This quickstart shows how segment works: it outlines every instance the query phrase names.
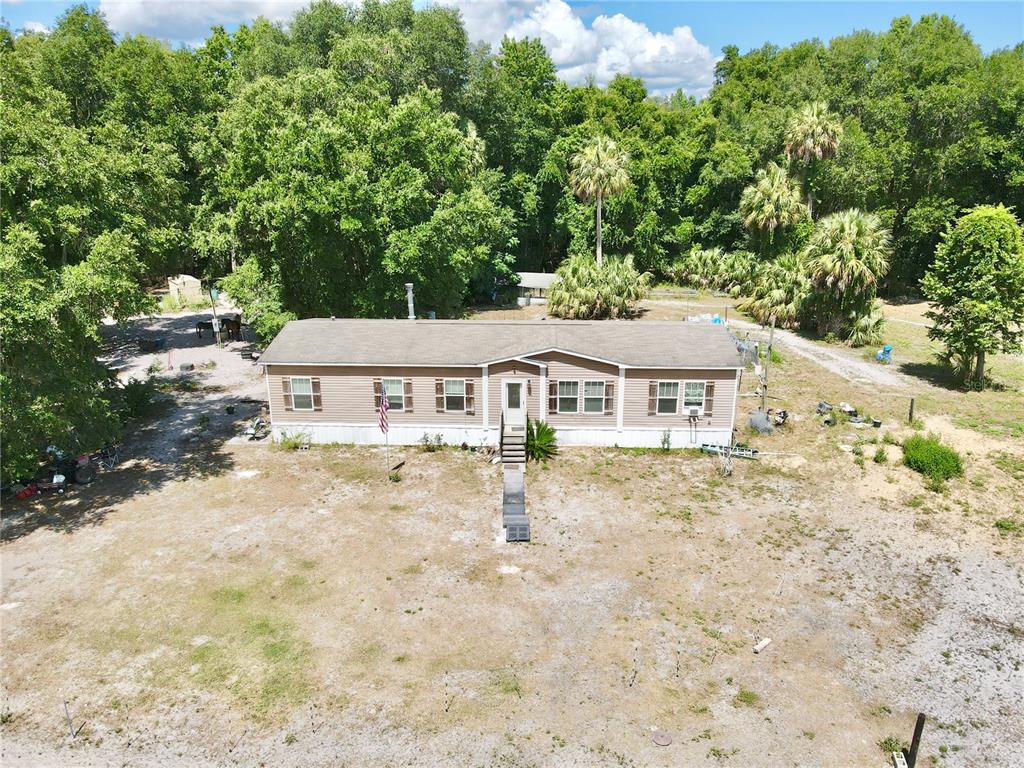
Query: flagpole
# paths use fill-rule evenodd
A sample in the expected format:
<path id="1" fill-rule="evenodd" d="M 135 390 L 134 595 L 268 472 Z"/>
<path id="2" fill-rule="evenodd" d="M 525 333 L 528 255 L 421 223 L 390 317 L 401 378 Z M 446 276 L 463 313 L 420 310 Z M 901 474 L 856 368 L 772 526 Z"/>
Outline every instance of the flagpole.
<path id="1" fill-rule="evenodd" d="M 387 470 L 386 477 L 389 478 L 390 476 L 390 471 L 389 444 L 388 433 L 389 432 L 385 431 L 386 457 Z"/>

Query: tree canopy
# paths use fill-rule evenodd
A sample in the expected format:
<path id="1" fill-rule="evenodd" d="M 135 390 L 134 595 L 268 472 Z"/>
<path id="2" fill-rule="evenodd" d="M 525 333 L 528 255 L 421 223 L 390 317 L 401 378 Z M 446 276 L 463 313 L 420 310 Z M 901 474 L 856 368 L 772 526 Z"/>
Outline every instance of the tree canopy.
<path id="1" fill-rule="evenodd" d="M 871 231 L 892 233 L 884 268 L 872 259 L 870 287 L 858 282 L 859 315 L 843 320 L 845 334 L 872 322 L 868 308 L 876 292 L 912 292 L 935 261 L 941 233 L 964 208 L 1000 204 L 1024 211 L 1024 44 L 984 55 L 962 26 L 944 15 L 894 19 L 889 29 L 748 51 L 726 46 L 707 98 L 649 93 L 641 79 L 619 74 L 606 86 L 565 84 L 540 40 L 503 40 L 498 46 L 471 45 L 457 10 L 441 5 L 416 8 L 411 0 L 369 0 L 359 5 L 315 0 L 284 25 L 260 18 L 231 32 L 215 26 L 199 47 L 175 49 L 145 36 L 116 36 L 100 13 L 82 4 L 68 9 L 49 33 L 0 31 L 0 215 L 4 256 L 5 402 L 5 424 L 28 423 L 26 442 L 6 455 L 24 456 L 32 439 L 54 430 L 98 437 L 114 421 L 94 359 L 94 323 L 143 305 L 141 288 L 182 272 L 222 281 L 267 339 L 289 318 L 317 315 L 394 316 L 401 313 L 403 283 L 415 282 L 420 307 L 448 317 L 513 283 L 515 270 L 552 270 L 597 250 L 598 219 L 572 162 L 600 137 L 617 148 L 616 182 L 600 196 L 603 249 L 613 262 L 659 277 L 689 274 L 715 260 L 714 284 L 747 294 L 762 316 L 790 322 L 829 291 L 823 252 L 814 234 L 834 215 L 854 208 L 870 213 Z M 74 378 L 76 395 L 38 373 L 12 342 L 19 339 Z M 795 206 L 798 175 L 817 223 Z M 46 405 L 66 396 L 76 404 L 59 410 Z M 73 329 L 60 339 L 54 328 L 67 321 Z M 71 282 L 91 287 L 73 299 Z M 952 259 L 945 243 L 937 259 Z"/>
<path id="2" fill-rule="evenodd" d="M 936 250 L 936 259 L 922 283 L 926 297 L 933 303 L 927 315 L 934 323 L 928 335 L 945 343 L 947 358 L 962 377 L 978 386 L 985 386 L 985 353 L 1020 351 L 1024 331 L 1024 235 L 1020 224 L 1010 210 L 1003 206 L 977 206 L 946 229 Z"/>

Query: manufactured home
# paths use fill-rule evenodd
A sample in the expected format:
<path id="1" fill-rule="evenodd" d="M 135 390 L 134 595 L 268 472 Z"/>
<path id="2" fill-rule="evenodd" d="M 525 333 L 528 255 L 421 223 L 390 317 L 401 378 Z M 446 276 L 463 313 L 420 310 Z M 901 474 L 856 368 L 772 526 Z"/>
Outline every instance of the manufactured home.
<path id="1" fill-rule="evenodd" d="M 527 419 L 545 420 L 557 429 L 560 444 L 657 447 L 668 432 L 672 447 L 731 443 L 742 364 L 733 338 L 723 325 L 674 322 L 599 321 L 492 321 L 307 319 L 288 322 L 262 355 L 274 440 L 286 435 L 303 436 L 315 443 L 381 444 L 385 441 L 377 420 L 382 398 L 388 398 L 389 442 L 408 445 L 438 434 L 449 444 L 498 445 L 503 427 L 525 424 Z"/>

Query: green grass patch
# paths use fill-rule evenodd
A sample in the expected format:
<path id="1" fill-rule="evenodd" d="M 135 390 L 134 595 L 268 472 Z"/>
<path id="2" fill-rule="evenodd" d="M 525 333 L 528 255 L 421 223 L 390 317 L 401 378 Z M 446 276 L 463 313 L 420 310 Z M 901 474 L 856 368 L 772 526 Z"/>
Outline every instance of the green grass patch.
<path id="1" fill-rule="evenodd" d="M 890 754 L 894 752 L 898 752 L 907 747 L 906 743 L 900 740 L 898 737 L 890 735 L 876 742 L 883 753 Z"/>
<path id="2" fill-rule="evenodd" d="M 1024 532 L 1024 523 L 1020 519 L 1010 518 L 999 518 L 994 522 L 994 527 L 1003 535 L 1018 534 Z"/>
<path id="3" fill-rule="evenodd" d="M 903 442 L 904 464 L 927 477 L 936 484 L 963 474 L 963 464 L 959 453 L 953 449 L 943 445 L 937 435 L 912 435 Z"/>
<path id="4" fill-rule="evenodd" d="M 733 701 L 734 706 L 743 707 L 757 707 L 761 702 L 761 698 L 756 692 L 741 688 L 734 698 Z"/>
<path id="5" fill-rule="evenodd" d="M 522 698 L 523 693 L 519 678 L 509 670 L 504 669 L 496 670 L 492 673 L 492 686 L 498 692 L 504 695 L 513 695 Z"/>
<path id="6" fill-rule="evenodd" d="M 286 579 L 278 587 L 265 583 L 245 588 L 233 586 L 221 587 L 194 601 L 194 611 L 188 632 L 210 638 L 191 650 L 188 661 L 191 682 L 215 692 L 226 692 L 246 715 L 257 720 L 274 719 L 303 702 L 311 691 L 308 643 L 297 636 L 293 622 L 276 612 L 276 599 L 286 600 L 288 593 L 305 589 L 305 579 Z"/>
<path id="7" fill-rule="evenodd" d="M 990 454 L 994 464 L 998 468 L 1015 479 L 1020 480 L 1024 480 L 1024 456 L 1016 456 L 1003 451 L 997 451 Z"/>
<path id="8" fill-rule="evenodd" d="M 1024 437 L 1024 420 L 1008 419 L 970 415 L 961 415 L 954 418 L 954 423 L 958 426 L 968 428 L 983 434 L 999 437 L 1009 436 L 1014 437 Z"/>
<path id="9" fill-rule="evenodd" d="M 190 301 L 182 301 L 170 294 L 166 294 L 160 298 L 159 309 L 162 314 L 171 314 L 187 310 L 195 312 L 210 311 L 212 306 L 210 300 L 206 297 Z"/>

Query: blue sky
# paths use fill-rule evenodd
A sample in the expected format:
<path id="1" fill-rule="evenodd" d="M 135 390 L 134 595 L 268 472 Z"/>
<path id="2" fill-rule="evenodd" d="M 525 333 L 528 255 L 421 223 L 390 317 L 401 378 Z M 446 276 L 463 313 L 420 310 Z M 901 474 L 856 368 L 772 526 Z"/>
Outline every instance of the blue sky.
<path id="1" fill-rule="evenodd" d="M 751 2 L 743 0 L 596 2 L 592 0 L 437 0 L 461 8 L 471 38 L 496 43 L 504 35 L 542 38 L 562 77 L 572 83 L 592 78 L 603 85 L 620 71 L 643 77 L 652 91 L 666 93 L 678 87 L 701 96 L 711 85 L 714 66 L 723 46 L 735 43 L 743 52 L 769 42 L 782 46 L 814 36 L 825 41 L 858 29 L 885 30 L 894 16 L 908 15 L 916 19 L 928 13 L 945 13 L 964 25 L 985 52 L 1024 41 L 1024 0 L 986 0 L 950 2 L 904 0 L 899 2 L 828 0 L 813 2 Z M 284 22 L 307 0 L 93 0 L 89 4 L 102 10 L 115 32 L 150 34 L 176 44 L 199 44 L 212 24 L 222 24 L 230 29 L 259 15 Z M 49 28 L 71 3 L 67 0 L 0 0 L 1 14 L 13 30 Z"/>
<path id="2" fill-rule="evenodd" d="M 689 24 L 697 38 L 718 54 L 726 44 L 735 44 L 744 52 L 768 42 L 783 46 L 802 40 L 816 37 L 825 41 L 857 29 L 885 31 L 894 17 L 908 15 L 915 19 L 930 13 L 941 13 L 952 17 L 965 26 L 985 53 L 1003 47 L 1011 47 L 1024 40 L 1024 1 L 1008 2 L 925 2 L 921 0 L 906 2 L 848 2 L 843 0 L 819 2 L 663 2 L 655 1 L 594 3 L 572 0 L 571 5 L 587 20 L 591 15 L 621 13 L 656 30 L 663 30 L 679 24 Z"/>

